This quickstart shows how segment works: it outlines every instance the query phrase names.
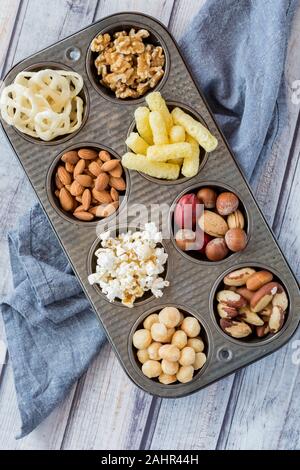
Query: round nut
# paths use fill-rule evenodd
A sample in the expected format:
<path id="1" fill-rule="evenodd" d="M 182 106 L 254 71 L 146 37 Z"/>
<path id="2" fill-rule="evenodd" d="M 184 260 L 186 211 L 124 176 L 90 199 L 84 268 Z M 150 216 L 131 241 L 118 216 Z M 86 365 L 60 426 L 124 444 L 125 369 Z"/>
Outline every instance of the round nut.
<path id="1" fill-rule="evenodd" d="M 154 313 L 146 317 L 146 318 L 143 323 L 144 328 L 148 330 L 151 330 L 151 326 L 155 323 L 159 323 L 159 318 L 158 314 Z"/>
<path id="2" fill-rule="evenodd" d="M 229 229 L 237 228 L 244 229 L 245 221 L 244 222 L 244 217 L 241 211 L 239 210 L 237 210 L 227 216 L 227 222 Z"/>
<path id="3" fill-rule="evenodd" d="M 165 359 L 164 358 L 161 362 L 161 368 L 163 372 L 164 373 L 168 375 L 175 375 L 177 372 L 179 368 L 179 366 L 178 362 L 171 362 Z"/>
<path id="4" fill-rule="evenodd" d="M 174 334 L 172 338 L 172 344 L 176 346 L 179 350 L 183 349 L 188 343 L 188 341 L 186 333 L 182 330 L 177 330 Z"/>
<path id="5" fill-rule="evenodd" d="M 196 355 L 194 365 L 193 363 L 194 370 L 198 370 L 202 368 L 206 362 L 207 358 L 205 354 L 202 352 L 197 352 Z"/>
<path id="6" fill-rule="evenodd" d="M 239 228 L 233 228 L 235 229 L 230 229 L 226 232 L 225 236 L 225 240 L 228 247 L 231 251 L 236 252 L 242 251 L 246 246 L 247 244 L 247 236 L 244 230 L 243 230 Z"/>
<path id="7" fill-rule="evenodd" d="M 165 340 L 164 343 L 171 343 L 172 339 L 173 336 L 175 332 L 175 328 L 167 328 L 167 335 Z"/>
<path id="8" fill-rule="evenodd" d="M 179 364 L 183 366 L 187 366 L 192 365 L 195 361 L 196 355 L 195 351 L 192 347 L 188 347 L 188 346 L 184 348 L 181 351 L 179 362 Z"/>
<path id="9" fill-rule="evenodd" d="M 188 337 L 192 337 L 190 338 L 196 337 L 199 335 L 201 328 L 199 323 L 197 319 L 193 317 L 185 317 L 181 325 L 181 329 L 186 333 Z"/>
<path id="10" fill-rule="evenodd" d="M 176 362 L 179 360 L 180 356 L 180 350 L 174 345 L 170 344 L 166 344 L 166 345 L 161 346 L 159 350 L 159 356 L 163 359 L 165 359 L 170 362 Z"/>
<path id="11" fill-rule="evenodd" d="M 180 320 L 180 313 L 178 309 L 174 307 L 165 307 L 160 311 L 159 316 L 159 322 L 163 324 L 168 328 L 173 328 L 177 326 Z"/>
<path id="12" fill-rule="evenodd" d="M 154 342 L 148 347 L 147 352 L 148 350 L 149 359 L 154 360 L 159 360 L 162 358 L 159 352 L 159 348 L 160 349 L 162 345 L 158 342 Z"/>
<path id="13" fill-rule="evenodd" d="M 189 338 L 187 342 L 187 346 L 191 347 L 194 349 L 195 353 L 203 352 L 205 347 L 203 340 L 200 338 Z"/>
<path id="14" fill-rule="evenodd" d="M 235 211 L 238 207 L 239 203 L 239 199 L 238 198 L 234 193 L 230 192 L 223 192 L 217 197 L 216 204 L 216 208 L 218 213 L 223 216 L 226 216 L 230 214 Z"/>
<path id="15" fill-rule="evenodd" d="M 176 375 L 177 379 L 180 383 L 186 383 L 192 380 L 193 378 L 194 370 L 193 366 L 189 365 L 190 366 L 184 366 L 180 367 L 180 368 Z"/>
<path id="16" fill-rule="evenodd" d="M 206 245 L 205 252 L 206 257 L 211 261 L 219 261 L 225 258 L 227 255 L 229 251 L 223 238 L 214 238 Z"/>
<path id="17" fill-rule="evenodd" d="M 151 327 L 151 335 L 154 341 L 160 342 L 164 342 L 167 338 L 168 334 L 167 328 L 164 324 L 158 323 L 154 323 Z"/>
<path id="18" fill-rule="evenodd" d="M 137 356 L 140 363 L 143 364 L 147 361 L 149 360 L 149 356 L 148 351 L 147 349 L 142 349 L 137 351 Z"/>
<path id="19" fill-rule="evenodd" d="M 161 373 L 162 372 L 162 368 L 160 362 L 152 360 L 147 360 L 142 366 L 142 370 L 143 374 L 149 378 L 154 378 L 158 377 Z"/>
<path id="20" fill-rule="evenodd" d="M 247 288 L 251 291 L 255 291 L 259 289 L 264 285 L 272 281 L 273 278 L 273 274 L 271 272 L 264 270 L 253 273 L 249 278 L 248 277 L 246 284 Z"/>
<path id="21" fill-rule="evenodd" d="M 204 206 L 207 209 L 211 209 L 215 208 L 217 196 L 216 192 L 213 189 L 209 188 L 201 188 L 197 193 L 197 197 Z"/>
<path id="22" fill-rule="evenodd" d="M 133 336 L 133 345 L 138 349 L 147 349 L 150 345 L 152 341 L 151 335 L 149 331 L 149 330 L 144 329 L 140 329 L 136 331 Z"/>
<path id="23" fill-rule="evenodd" d="M 158 377 L 159 382 L 165 385 L 168 385 L 173 383 L 177 381 L 176 375 L 170 375 L 163 373 Z"/>

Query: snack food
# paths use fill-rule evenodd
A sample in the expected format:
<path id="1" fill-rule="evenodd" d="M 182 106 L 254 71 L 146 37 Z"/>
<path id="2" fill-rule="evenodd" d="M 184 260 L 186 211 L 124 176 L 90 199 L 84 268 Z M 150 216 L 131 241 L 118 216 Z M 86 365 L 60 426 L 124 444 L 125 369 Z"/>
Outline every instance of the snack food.
<path id="1" fill-rule="evenodd" d="M 12 84 L 4 88 L 1 93 L 0 102 L 1 115 L 8 124 L 13 126 L 21 132 L 32 137 L 40 139 L 44 141 L 50 141 L 57 137 L 72 133 L 79 129 L 82 123 L 84 104 L 82 98 L 78 96 L 83 87 L 83 78 L 77 73 L 64 70 L 43 69 L 37 72 L 24 71 L 19 73 Z"/>
<path id="2" fill-rule="evenodd" d="M 158 379 L 159 382 L 166 385 L 177 382 L 186 383 L 193 379 L 194 372 L 200 370 L 206 362 L 205 345 L 199 335 L 201 331 L 201 327 L 199 322 L 194 316 L 185 316 L 175 307 L 169 306 L 163 308 L 160 312 L 148 315 L 143 323 L 143 328 L 137 329 L 133 335 L 132 343 L 136 351 L 138 361 L 142 364 L 142 371 L 145 376 L 152 379 Z M 167 332 L 172 327 L 172 334 L 168 335 Z"/>
<path id="3" fill-rule="evenodd" d="M 217 305 L 217 312 L 220 319 L 220 325 L 223 331 L 234 338 L 240 339 L 255 336 L 259 338 L 264 338 L 268 333 L 276 334 L 282 327 L 285 320 L 288 307 L 288 297 L 282 285 L 277 282 L 271 282 L 273 275 L 271 272 L 264 270 L 258 270 L 249 267 L 245 267 L 234 271 L 225 276 L 223 280 L 223 285 L 216 295 Z M 248 289 L 249 284 L 252 288 L 252 292 Z M 228 290 L 236 287 L 236 291 Z"/>
<path id="4" fill-rule="evenodd" d="M 131 132 L 126 141 L 126 145 L 135 153 L 127 152 L 122 158 L 124 167 L 144 173 L 155 178 L 173 180 L 178 179 L 180 172 L 185 177 L 193 177 L 198 173 L 200 161 L 200 145 L 208 151 L 215 150 L 218 141 L 210 133 L 206 127 L 177 107 L 170 113 L 166 103 L 159 92 L 152 92 L 146 96 L 146 101 L 150 109 L 144 106 L 137 108 L 134 113 L 136 124 L 137 132 Z M 180 120 L 180 124 L 176 124 L 172 116 L 175 110 L 175 115 Z"/>
<path id="5" fill-rule="evenodd" d="M 134 306 L 135 300 L 142 297 L 146 292 L 151 291 L 155 297 L 161 297 L 163 294 L 162 290 L 169 285 L 169 281 L 164 280 L 160 275 L 164 272 L 168 256 L 161 244 L 162 240 L 162 235 L 157 229 L 154 223 L 147 223 L 143 231 L 119 233 L 116 237 L 111 237 L 110 232 L 105 232 L 100 235 L 101 247 L 96 250 L 95 255 L 97 259 L 96 272 L 89 275 L 88 281 L 92 284 L 99 284 L 102 291 L 111 303 L 116 299 L 120 299 L 122 304 L 130 308 Z M 160 342 L 162 337 L 167 337 L 168 332 L 166 327 L 162 324 L 158 324 L 166 329 L 163 331 L 158 331 L 156 335 L 156 341 Z M 154 323 L 151 328 L 151 332 L 153 327 L 159 323 Z"/>
<path id="6" fill-rule="evenodd" d="M 121 162 L 105 150 L 97 151 L 91 148 L 83 148 L 81 149 L 68 151 L 62 155 L 54 177 L 55 194 L 58 203 L 63 210 L 71 214 L 77 219 L 84 221 L 91 221 L 97 218 L 105 218 L 113 214 L 119 208 L 119 197 L 123 194 L 126 189 L 126 182 L 123 176 L 123 170 Z M 117 174 L 120 176 L 112 176 Z"/>
<path id="7" fill-rule="evenodd" d="M 149 42 L 150 33 L 145 29 L 136 30 L 132 27 L 129 32 L 125 31 L 114 32 L 113 37 L 107 33 L 98 35 L 91 43 L 91 51 L 98 53 L 94 62 L 101 84 L 114 92 L 116 97 L 121 99 L 132 98 L 137 98 L 143 95 L 150 89 L 155 87 L 164 75 L 165 55 L 161 46 L 155 46 Z"/>
<path id="8" fill-rule="evenodd" d="M 221 261 L 231 253 L 243 250 L 247 244 L 247 235 L 244 229 L 245 225 L 245 218 L 243 214 L 243 209 L 237 196 L 232 192 L 220 190 L 214 187 L 202 187 L 194 192 L 185 194 L 177 201 L 174 211 L 174 236 L 176 244 L 178 248 L 189 253 L 192 256 L 198 259 L 205 259 L 211 261 Z M 229 227 L 229 217 L 231 222 Z"/>

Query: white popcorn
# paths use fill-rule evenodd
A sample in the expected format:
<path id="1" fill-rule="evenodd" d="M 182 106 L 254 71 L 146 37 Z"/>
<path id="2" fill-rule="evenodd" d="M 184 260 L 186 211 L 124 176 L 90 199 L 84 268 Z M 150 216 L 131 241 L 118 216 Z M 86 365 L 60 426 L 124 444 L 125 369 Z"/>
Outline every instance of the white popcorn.
<path id="1" fill-rule="evenodd" d="M 168 256 L 163 247 L 157 247 L 157 244 L 162 242 L 162 234 L 157 229 L 154 223 L 149 223 L 145 225 L 145 230 L 141 231 L 122 233 L 115 238 L 111 237 L 109 231 L 100 234 L 101 246 L 95 253 L 97 260 L 96 272 L 90 275 L 88 278 L 90 284 L 98 284 L 103 292 L 111 302 L 117 298 L 121 300 L 123 304 L 129 307 L 133 307 L 134 301 L 138 298 L 142 297 L 146 291 L 151 291 L 155 297 L 161 297 L 163 294 L 162 290 L 170 284 L 158 275 L 164 272 L 164 266 L 167 260 Z"/>

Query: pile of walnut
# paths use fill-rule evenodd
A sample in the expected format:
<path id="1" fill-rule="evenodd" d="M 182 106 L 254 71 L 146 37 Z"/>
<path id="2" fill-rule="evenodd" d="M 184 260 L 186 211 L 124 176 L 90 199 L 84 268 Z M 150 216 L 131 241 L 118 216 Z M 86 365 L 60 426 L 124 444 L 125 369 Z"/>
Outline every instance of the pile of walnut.
<path id="1" fill-rule="evenodd" d="M 149 32 L 143 28 L 136 32 L 133 28 L 128 32 L 124 31 L 115 32 L 113 40 L 109 33 L 100 34 L 92 41 L 91 50 L 99 53 L 95 61 L 97 72 L 100 77 L 100 83 L 114 92 L 117 98 L 125 99 L 128 98 L 137 98 L 145 94 L 147 90 L 155 87 L 164 74 L 163 67 L 165 63 L 165 57 L 162 47 L 153 45 L 148 43 L 144 44 L 143 40 L 149 37 Z"/>
<path id="2" fill-rule="evenodd" d="M 165 307 L 158 313 L 150 314 L 143 322 L 143 328 L 136 331 L 133 336 L 133 344 L 137 350 L 137 356 L 139 361 L 142 365 L 142 371 L 144 375 L 151 379 L 158 378 L 159 382 L 165 385 L 171 384 L 177 382 L 186 383 L 192 380 L 195 371 L 200 370 L 204 365 L 206 361 L 205 346 L 203 341 L 199 335 L 201 327 L 197 319 L 191 316 L 185 316 L 176 307 Z"/>
<path id="3" fill-rule="evenodd" d="M 281 330 L 284 323 L 288 304 L 288 300 L 287 295 L 281 284 L 273 281 L 273 276 L 271 272 L 263 270 L 257 271 L 249 266 L 229 273 L 223 280 L 224 284 L 224 288 L 218 292 L 216 297 L 218 302 L 217 307 L 218 314 L 221 318 L 220 325 L 224 332 L 235 338 L 243 338 L 253 334 L 260 338 L 264 337 L 270 333 L 274 334 Z"/>
<path id="4" fill-rule="evenodd" d="M 88 148 L 84 148 L 77 150 L 72 150 L 65 153 L 62 157 L 59 165 L 55 174 L 55 195 L 58 199 L 60 207 L 65 211 L 72 214 L 75 218 L 84 221 L 92 221 L 95 217 L 104 218 L 109 216 L 115 212 L 119 206 L 119 195 L 125 191 L 126 187 L 126 183 L 123 177 L 123 168 L 120 161 L 112 157 L 107 151 L 103 150 L 99 152 L 94 149 Z"/>

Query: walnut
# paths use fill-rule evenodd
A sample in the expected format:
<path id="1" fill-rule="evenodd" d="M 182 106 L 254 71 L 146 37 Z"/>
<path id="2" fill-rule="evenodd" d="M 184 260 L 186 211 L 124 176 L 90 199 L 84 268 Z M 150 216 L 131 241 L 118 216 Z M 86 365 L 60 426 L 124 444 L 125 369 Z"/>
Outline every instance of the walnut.
<path id="1" fill-rule="evenodd" d="M 94 63 L 100 78 L 100 83 L 114 91 L 117 98 L 125 99 L 128 98 L 137 98 L 145 94 L 149 88 L 154 88 L 164 74 L 163 67 L 165 63 L 165 57 L 162 47 L 143 42 L 144 39 L 149 37 L 150 33 L 144 29 L 136 31 L 133 27 L 129 32 L 123 31 L 116 32 L 112 37 L 108 34 L 100 35 L 92 41 L 91 50 L 99 53 Z"/>

